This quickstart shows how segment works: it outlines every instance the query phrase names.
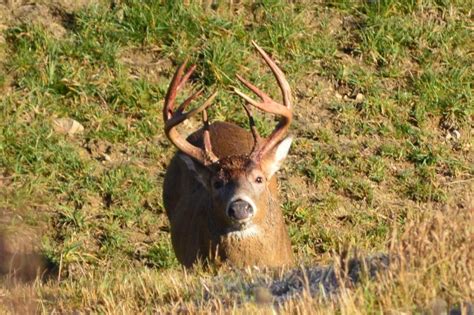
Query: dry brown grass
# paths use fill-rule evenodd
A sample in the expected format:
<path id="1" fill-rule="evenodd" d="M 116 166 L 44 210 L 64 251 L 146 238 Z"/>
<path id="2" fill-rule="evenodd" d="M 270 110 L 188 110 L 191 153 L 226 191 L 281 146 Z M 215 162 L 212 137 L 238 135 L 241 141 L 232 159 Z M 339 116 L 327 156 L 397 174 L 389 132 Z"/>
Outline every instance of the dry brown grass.
<path id="1" fill-rule="evenodd" d="M 406 222 L 404 231 L 394 232 L 386 249 L 396 258 L 388 271 L 380 273 L 376 279 L 364 278 L 356 285 L 342 283 L 337 296 L 327 297 L 322 294 L 312 296 L 307 292 L 280 305 L 273 303 L 275 297 L 261 299 L 254 289 L 266 286 L 270 278 L 279 279 L 286 273 L 263 272 L 253 269 L 239 271 L 225 268 L 211 272 L 198 268 L 192 271 L 177 270 L 161 271 L 145 268 L 137 268 L 127 263 L 121 266 L 109 266 L 103 271 L 86 271 L 77 278 L 67 278 L 60 282 L 36 283 L 32 286 L 16 285 L 3 290 L 1 296 L 4 309 L 16 312 L 25 309 L 49 312 L 68 313 L 76 311 L 117 314 L 182 312 L 187 313 L 227 313 L 231 311 L 239 313 L 271 313 L 277 310 L 286 313 L 311 314 L 324 314 L 336 312 L 341 314 L 392 313 L 407 313 L 430 312 L 434 308 L 457 309 L 466 311 L 465 303 L 473 300 L 474 284 L 473 229 L 474 215 L 472 199 L 467 199 L 460 204 L 455 202 L 442 210 L 422 209 Z M 335 268 L 344 268 L 339 264 L 341 257 L 334 254 Z"/>

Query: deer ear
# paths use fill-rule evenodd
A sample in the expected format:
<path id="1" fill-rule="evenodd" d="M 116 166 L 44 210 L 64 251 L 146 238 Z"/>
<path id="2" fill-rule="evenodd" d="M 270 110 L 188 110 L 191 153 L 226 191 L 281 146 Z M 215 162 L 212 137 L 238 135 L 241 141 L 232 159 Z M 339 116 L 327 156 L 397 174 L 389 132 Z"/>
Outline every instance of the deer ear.
<path id="1" fill-rule="evenodd" d="M 262 168 L 267 178 L 270 179 L 280 168 L 289 151 L 293 138 L 291 136 L 286 138 L 279 143 L 263 157 L 262 162 Z"/>
<path id="2" fill-rule="evenodd" d="M 192 158 L 185 154 L 179 152 L 178 156 L 184 163 L 189 172 L 192 173 L 192 177 L 196 179 L 200 184 L 208 190 L 210 190 L 209 181 L 210 174 L 208 170 L 204 167 L 199 164 L 200 163 L 195 162 Z"/>

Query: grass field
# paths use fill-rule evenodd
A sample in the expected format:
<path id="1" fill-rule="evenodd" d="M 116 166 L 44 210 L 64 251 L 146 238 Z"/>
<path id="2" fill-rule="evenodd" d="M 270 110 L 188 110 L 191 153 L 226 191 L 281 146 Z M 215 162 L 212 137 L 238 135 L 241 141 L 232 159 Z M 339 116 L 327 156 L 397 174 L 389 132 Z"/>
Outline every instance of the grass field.
<path id="1" fill-rule="evenodd" d="M 258 277 L 260 270 L 182 270 L 174 256 L 162 202 L 162 183 L 166 166 L 176 149 L 165 138 L 161 116 L 162 101 L 175 67 L 187 57 L 198 66 L 192 85 L 220 91 L 210 117 L 246 125 L 241 101 L 231 90 L 239 84 L 234 75 L 240 73 L 278 98 L 275 81 L 252 48 L 251 41 L 256 40 L 281 65 L 293 89 L 295 121 L 290 131 L 296 138 L 280 176 L 282 206 L 298 262 L 306 266 L 333 262 L 342 252 L 356 250 L 360 253 L 390 252 L 407 257 L 406 266 L 380 279 L 363 281 L 358 287 L 346 288 L 334 299 L 304 297 L 279 306 L 287 312 L 359 314 L 392 312 L 396 314 L 435 311 L 441 306 L 462 308 L 462 302 L 474 301 L 474 172 L 473 33 L 472 0 L 334 1 L 240 1 L 236 4 L 162 1 L 58 1 L 0 2 L 0 220 L 0 278 L 0 312 L 116 313 L 207 312 L 272 312 L 272 304 L 260 303 L 252 296 L 243 303 L 219 284 Z M 73 118 L 85 128 L 82 132 L 67 136 L 54 127 L 58 118 Z M 257 114 L 257 125 L 263 134 L 271 132 L 274 118 Z M 47 266 L 50 278 L 32 281 L 36 266 Z M 9 272 L 5 257 L 15 257 L 15 264 L 25 267 L 15 276 Z M 188 127 L 197 129 L 197 120 Z"/>

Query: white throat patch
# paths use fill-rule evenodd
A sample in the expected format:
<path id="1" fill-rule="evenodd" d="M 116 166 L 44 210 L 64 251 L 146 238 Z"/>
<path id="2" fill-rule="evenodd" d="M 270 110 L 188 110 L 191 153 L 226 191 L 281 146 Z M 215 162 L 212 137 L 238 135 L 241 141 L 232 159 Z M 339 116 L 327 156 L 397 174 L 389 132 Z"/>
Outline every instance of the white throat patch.
<path id="1" fill-rule="evenodd" d="M 258 236 L 261 232 L 259 227 L 253 224 L 247 228 L 243 230 L 234 230 L 230 231 L 225 234 L 225 237 L 235 239 L 243 239 L 245 238 Z"/>

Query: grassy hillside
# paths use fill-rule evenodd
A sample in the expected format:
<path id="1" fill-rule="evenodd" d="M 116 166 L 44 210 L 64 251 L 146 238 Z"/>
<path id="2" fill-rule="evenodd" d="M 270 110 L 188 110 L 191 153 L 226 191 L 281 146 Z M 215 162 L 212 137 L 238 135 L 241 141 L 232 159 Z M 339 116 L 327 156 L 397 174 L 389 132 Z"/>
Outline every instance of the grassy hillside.
<path id="1" fill-rule="evenodd" d="M 238 4 L 161 1 L 58 1 L 0 3 L 0 171 L 0 259 L 0 312 L 38 311 L 47 313 L 72 311 L 125 313 L 179 311 L 239 311 L 270 312 L 272 304 L 261 303 L 253 292 L 247 302 L 237 303 L 239 294 L 218 284 L 259 277 L 260 270 L 182 270 L 174 256 L 160 191 L 166 166 L 175 151 L 164 135 L 161 115 L 162 101 L 175 68 L 186 58 L 197 65 L 192 87 L 220 91 L 210 113 L 213 120 L 227 120 L 246 126 L 242 102 L 232 91 L 232 86 L 240 86 L 234 75 L 241 74 L 274 96 L 280 97 L 273 77 L 250 45 L 253 39 L 271 54 L 285 72 L 293 90 L 295 121 L 290 131 L 296 138 L 280 176 L 282 205 L 295 253 L 301 265 L 326 264 L 338 259 L 341 253 L 354 250 L 360 253 L 393 252 L 406 258 L 406 264 L 383 279 L 363 281 L 359 287 L 345 288 L 337 299 L 306 297 L 281 305 L 288 311 L 338 313 L 420 312 L 438 307 L 462 307 L 462 302 L 474 300 L 473 227 L 474 219 L 473 88 L 472 1 L 388 1 L 242 1 Z M 69 135 L 57 125 L 60 118 L 75 119 L 85 130 Z M 262 134 L 272 131 L 275 118 L 259 114 L 256 122 Z M 6 261 L 12 257 L 21 269 L 13 276 Z M 32 282 L 38 265 L 50 276 Z M 188 125 L 190 130 L 199 126 L 199 120 Z"/>

